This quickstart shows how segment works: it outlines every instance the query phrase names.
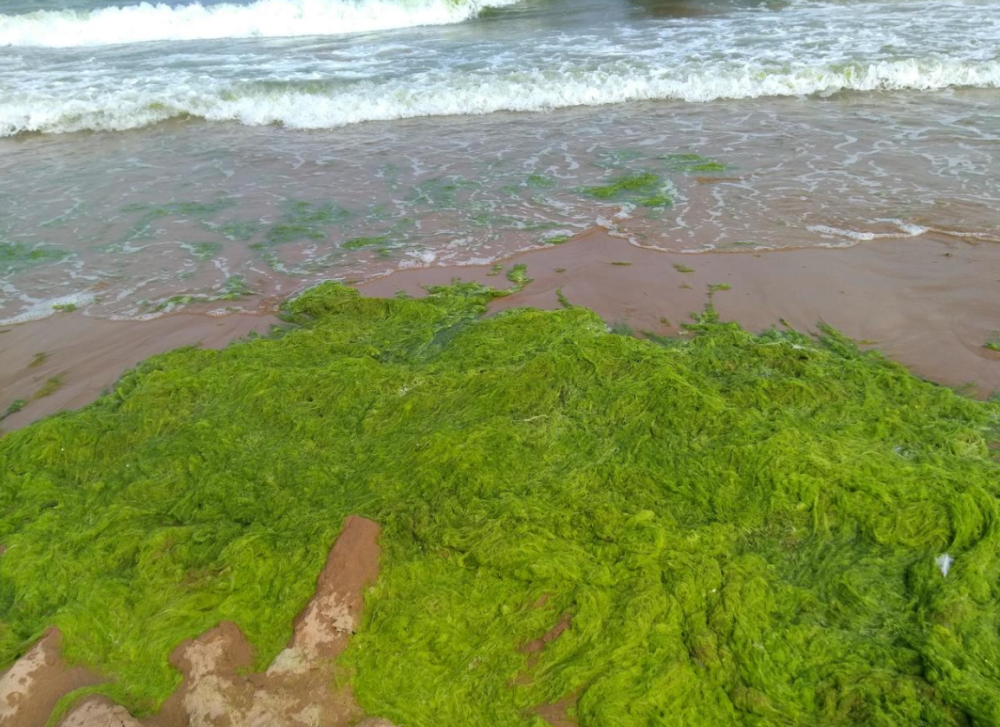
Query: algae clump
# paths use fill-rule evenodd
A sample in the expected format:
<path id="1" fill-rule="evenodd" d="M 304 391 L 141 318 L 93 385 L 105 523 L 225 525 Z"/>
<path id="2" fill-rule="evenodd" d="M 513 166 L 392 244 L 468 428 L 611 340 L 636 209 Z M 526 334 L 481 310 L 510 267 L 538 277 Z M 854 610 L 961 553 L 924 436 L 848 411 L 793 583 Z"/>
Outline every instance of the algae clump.
<path id="1" fill-rule="evenodd" d="M 343 249 L 356 250 L 368 247 L 375 247 L 385 245 L 389 239 L 389 235 L 382 235 L 378 236 L 358 237 L 346 240 L 342 245 Z"/>
<path id="2" fill-rule="evenodd" d="M 600 199 L 611 199 L 629 201 L 633 201 L 640 205 L 650 207 L 661 207 L 673 205 L 673 188 L 669 181 L 665 181 L 658 175 L 651 172 L 638 172 L 617 177 L 605 185 L 586 187 L 583 191 L 590 196 Z"/>
<path id="3" fill-rule="evenodd" d="M 750 334 L 706 311 L 681 339 L 646 340 L 611 333 L 597 315 L 576 306 L 548 312 L 521 308 L 482 318 L 494 291 L 472 283 L 430 289 L 427 298 L 370 299 L 332 282 L 308 290 L 285 306 L 289 328 L 219 350 L 182 349 L 146 360 L 91 407 L 56 415 L 0 439 L 0 542 L 9 547 L 0 562 L 0 667 L 9 664 L 50 624 L 63 629 L 65 654 L 117 680 L 99 688 L 141 715 L 155 710 L 180 679 L 166 659 L 176 644 L 228 619 L 248 633 L 263 666 L 283 647 L 346 514 L 361 514 L 382 524 L 383 567 L 368 595 L 365 617 L 342 660 L 364 710 L 402 725 L 541 725 L 534 708 L 576 695 L 579 725 L 987 725 L 1000 716 L 1000 468 L 988 449 L 1000 424 L 1000 404 L 974 401 L 918 379 L 877 354 L 864 352 L 828 328 L 818 341 L 790 331 Z M 522 649 L 568 617 L 569 628 L 532 655 Z M 953 561 L 946 576 L 936 563 L 944 554 Z"/>
<path id="4" fill-rule="evenodd" d="M 341 224 L 350 217 L 350 211 L 333 202 L 314 204 L 306 201 L 288 200 L 283 205 L 283 213 L 277 222 L 269 228 L 265 236 L 268 244 L 277 245 L 298 241 L 318 241 L 327 239 L 326 227 Z"/>
<path id="5" fill-rule="evenodd" d="M 0 275 L 8 275 L 32 267 L 49 263 L 59 262 L 68 257 L 70 253 L 54 248 L 39 245 L 29 246 L 22 243 L 16 243 L 0 242 Z"/>
<path id="6" fill-rule="evenodd" d="M 728 171 L 729 167 L 722 163 L 695 153 L 675 153 L 663 155 L 657 158 L 666 162 L 667 167 L 670 171 L 680 173 L 703 173 Z"/>

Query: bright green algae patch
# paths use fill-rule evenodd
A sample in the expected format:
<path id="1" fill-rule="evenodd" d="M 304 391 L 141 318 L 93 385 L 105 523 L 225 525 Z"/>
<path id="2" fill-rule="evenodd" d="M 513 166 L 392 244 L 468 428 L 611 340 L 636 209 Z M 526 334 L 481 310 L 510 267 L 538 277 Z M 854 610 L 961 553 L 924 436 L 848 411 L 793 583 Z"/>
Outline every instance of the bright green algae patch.
<path id="1" fill-rule="evenodd" d="M 577 693 L 581 725 L 987 725 L 1000 721 L 1000 511 L 1000 468 L 987 449 L 1000 421 L 1000 406 L 964 399 L 828 332 L 819 344 L 792 332 L 748 333 L 705 315 L 684 340 L 653 341 L 612 334 L 596 315 L 578 306 L 551 312 L 514 310 L 480 320 L 491 291 L 471 284 L 433 289 L 428 299 L 367 299 L 342 286 L 326 283 L 289 302 L 287 312 L 300 327 L 217 351 L 184 349 L 149 359 L 92 406 L 48 419 L 0 438 L 0 541 L 9 547 L 0 562 L 0 646 L 7 664 L 51 623 L 63 628 L 66 654 L 120 679 L 109 691 L 139 712 L 153 710 L 178 682 L 166 656 L 180 642 L 230 618 L 246 631 L 264 666 L 285 643 L 346 514 L 359 513 L 382 523 L 383 568 L 345 659 L 365 710 L 403 725 L 542 725 L 532 708 Z M 520 647 L 546 633 L 568 612 L 572 626 L 531 661 Z M 934 561 L 945 552 L 955 559 L 946 577 Z"/>
<path id="2" fill-rule="evenodd" d="M 665 181 L 658 175 L 651 172 L 638 172 L 632 174 L 628 174 L 614 178 L 606 185 L 589 187 L 584 190 L 587 195 L 600 199 L 605 199 L 633 201 L 640 205 L 650 207 L 661 207 L 673 204 L 673 188 L 669 181 Z"/>

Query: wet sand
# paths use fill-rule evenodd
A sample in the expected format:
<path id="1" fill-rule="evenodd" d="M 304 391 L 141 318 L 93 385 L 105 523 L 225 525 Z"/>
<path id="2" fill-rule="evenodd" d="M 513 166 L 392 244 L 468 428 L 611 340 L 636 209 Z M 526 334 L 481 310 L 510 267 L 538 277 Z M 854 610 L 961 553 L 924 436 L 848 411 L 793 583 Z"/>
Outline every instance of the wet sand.
<path id="1" fill-rule="evenodd" d="M 219 348 L 254 331 L 264 333 L 280 321 L 269 315 L 235 314 L 221 317 L 193 314 L 177 314 L 147 321 L 112 321 L 87 317 L 77 313 L 58 315 L 39 321 L 0 328 L 0 412 L 4 412 L 13 400 L 22 399 L 28 402 L 24 409 L 0 422 L 0 431 L 11 431 L 57 411 L 77 408 L 95 400 L 126 371 L 150 356 L 184 346 L 199 345 L 209 348 Z M 57 376 L 61 384 L 52 393 L 40 398 L 35 398 L 46 382 Z"/>
<path id="2" fill-rule="evenodd" d="M 526 264 L 532 281 L 523 291 L 493 302 L 493 311 L 522 306 L 554 309 L 561 306 L 557 290 L 572 304 L 592 308 L 611 324 L 622 323 L 636 331 L 683 336 L 680 325 L 709 302 L 709 286 L 727 284 L 729 289 L 715 292 L 714 303 L 723 320 L 734 320 L 755 332 L 784 322 L 801 331 L 814 332 L 822 320 L 857 340 L 879 349 L 920 376 L 983 397 L 1000 390 L 1000 354 L 982 346 L 1000 327 L 1000 245 L 929 237 L 867 242 L 849 249 L 805 249 L 765 252 L 680 254 L 640 248 L 595 229 L 564 244 L 514 255 L 503 265 Z M 1 431 L 10 431 L 59 410 L 76 408 L 94 400 L 127 370 L 149 356 L 184 345 L 220 347 L 253 331 L 265 332 L 278 320 L 268 315 L 232 315 L 224 317 L 179 313 L 150 321 L 115 322 L 91 318 L 76 313 L 0 329 L 0 399 L 0 412 L 17 398 L 30 401 L 23 410 L 0 423 Z M 365 295 L 390 296 L 401 290 L 420 295 L 423 286 L 463 279 L 505 288 L 511 284 L 489 266 L 440 267 L 402 270 L 358 286 Z M 61 376 L 61 386 L 47 397 L 33 398 L 51 377 Z M 37 353 L 47 354 L 39 364 L 31 365 Z"/>

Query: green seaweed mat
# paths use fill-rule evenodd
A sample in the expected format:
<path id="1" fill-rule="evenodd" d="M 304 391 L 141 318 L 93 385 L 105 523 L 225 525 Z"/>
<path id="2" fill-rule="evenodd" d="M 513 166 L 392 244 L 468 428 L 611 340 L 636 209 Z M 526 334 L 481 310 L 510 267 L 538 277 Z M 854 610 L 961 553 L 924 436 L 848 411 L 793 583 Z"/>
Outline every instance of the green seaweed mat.
<path id="1" fill-rule="evenodd" d="M 356 512 L 381 522 L 384 554 L 381 578 L 368 594 L 365 620 L 342 660 L 364 708 L 406 727 L 543 724 L 534 707 L 578 694 L 574 715 L 581 725 L 991 725 L 1000 723 L 1000 469 L 987 446 L 996 436 L 1000 406 L 965 399 L 827 331 L 819 342 L 790 331 L 753 335 L 706 312 L 682 340 L 645 340 L 610 333 L 598 316 L 578 306 L 550 312 L 521 309 L 482 319 L 491 291 L 473 284 L 435 288 L 426 299 L 367 299 L 338 284 L 323 284 L 286 304 L 295 328 L 216 350 L 182 349 L 146 360 L 91 407 L 51 417 L 0 439 L 0 613 L 0 661 L 9 664 L 51 623 L 63 629 L 66 656 L 118 678 L 106 691 L 141 715 L 154 711 L 179 680 L 166 661 L 172 647 L 228 618 L 243 627 L 265 665 L 285 643 L 346 514 Z M 521 649 L 566 616 L 572 625 L 533 659 Z M 935 560 L 947 552 L 954 561 L 945 577 Z"/>

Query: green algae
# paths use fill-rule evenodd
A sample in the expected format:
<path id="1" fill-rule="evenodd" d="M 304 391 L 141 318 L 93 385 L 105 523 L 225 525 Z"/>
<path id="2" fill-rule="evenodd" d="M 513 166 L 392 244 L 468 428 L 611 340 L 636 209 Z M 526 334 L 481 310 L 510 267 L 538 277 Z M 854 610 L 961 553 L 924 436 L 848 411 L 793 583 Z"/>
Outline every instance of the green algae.
<path id="1" fill-rule="evenodd" d="M 501 214 L 488 210 L 474 212 L 467 218 L 471 224 L 481 227 L 527 231 L 539 231 L 550 230 L 559 226 L 555 222 L 539 220 L 505 214 Z"/>
<path id="2" fill-rule="evenodd" d="M 555 185 L 555 181 L 552 179 L 543 175 L 537 174 L 530 174 L 525 181 L 526 186 L 532 189 L 552 189 Z"/>
<path id="3" fill-rule="evenodd" d="M 278 245 L 298 241 L 312 241 L 325 240 L 327 236 L 326 232 L 319 228 L 310 225 L 294 223 L 277 223 L 268 230 L 266 237 L 269 244 Z"/>
<path id="4" fill-rule="evenodd" d="M 64 303 L 62 304 L 55 304 L 51 307 L 54 311 L 67 313 L 72 312 L 78 309 L 77 305 L 73 303 Z"/>
<path id="5" fill-rule="evenodd" d="M 0 421 L 22 410 L 28 403 L 25 399 L 16 399 L 10 403 L 0 416 Z"/>
<path id="6" fill-rule="evenodd" d="M 174 201 L 162 204 L 135 203 L 127 205 L 121 209 L 122 213 L 129 214 L 142 213 L 144 218 L 154 218 L 170 216 L 189 217 L 207 217 L 231 207 L 236 203 L 234 199 L 224 197 L 210 202 L 188 201 Z"/>
<path id="7" fill-rule="evenodd" d="M 223 283 L 222 292 L 214 299 L 219 300 L 235 300 L 253 293 L 245 277 L 240 274 L 235 274 L 227 277 Z"/>
<path id="8" fill-rule="evenodd" d="M 646 171 L 625 174 L 614 178 L 607 184 L 583 188 L 583 193 L 594 198 L 608 200 L 629 201 L 645 207 L 658 208 L 671 206 L 674 201 L 674 188 L 670 181 L 663 179 L 660 175 Z"/>
<path id="9" fill-rule="evenodd" d="M 201 261 L 207 261 L 215 258 L 222 252 L 222 244 L 214 241 L 203 242 L 187 243 L 183 245 L 195 258 Z"/>
<path id="10" fill-rule="evenodd" d="M 44 363 L 48 358 L 48 352 L 39 352 L 34 354 L 31 360 L 28 364 L 28 368 L 34 368 Z"/>
<path id="11" fill-rule="evenodd" d="M 227 239 L 231 241 L 239 241 L 243 242 L 251 240 L 255 235 L 263 229 L 264 225 L 258 221 L 241 221 L 237 220 L 224 223 L 214 228 Z"/>
<path id="12" fill-rule="evenodd" d="M 414 186 L 408 198 L 414 204 L 427 206 L 433 209 L 455 209 L 459 207 L 459 193 L 464 190 L 476 189 L 481 185 L 477 182 L 457 177 L 438 177 L 426 181 Z"/>
<path id="13" fill-rule="evenodd" d="M 225 197 L 221 197 L 215 200 L 207 202 L 193 201 L 173 201 L 161 204 L 149 203 L 135 203 L 124 206 L 120 211 L 124 214 L 140 214 L 138 218 L 130 227 L 124 238 L 124 241 L 149 238 L 153 235 L 153 226 L 156 221 L 168 217 L 177 217 L 187 219 L 201 219 L 201 224 L 206 226 L 210 223 L 206 220 L 237 204 L 235 199 Z"/>
<path id="14" fill-rule="evenodd" d="M 154 310 L 159 311 L 168 310 L 187 305 L 237 300 L 253 293 L 247 282 L 245 276 L 238 274 L 227 277 L 223 283 L 220 291 L 210 295 L 188 294 L 175 295 L 159 303 Z"/>
<path id="15" fill-rule="evenodd" d="M 586 188 L 587 193 L 595 197 L 605 199 L 618 197 L 623 192 L 629 191 L 644 190 L 659 184 L 660 180 L 659 176 L 652 173 L 638 173 L 634 174 L 621 176 L 613 180 L 610 184 Z"/>
<path id="16" fill-rule="evenodd" d="M 661 207 L 673 205 L 673 197 L 665 193 L 660 193 L 651 196 L 642 198 L 637 201 L 639 205 L 647 207 Z"/>
<path id="17" fill-rule="evenodd" d="M 672 172 L 685 174 L 698 173 L 725 172 L 730 168 L 726 165 L 710 158 L 693 153 L 676 153 L 658 156 L 657 159 L 666 162 L 667 169 Z"/>
<path id="18" fill-rule="evenodd" d="M 1000 558 L 1000 468 L 988 450 L 1000 424 L 1000 405 L 969 400 L 924 381 L 824 327 L 819 341 L 790 331 L 750 334 L 707 311 L 686 327 L 684 340 L 613 335 L 596 315 L 577 306 L 549 312 L 522 309 L 482 318 L 493 291 L 471 283 L 430 289 L 428 298 L 365 299 L 344 286 L 324 283 L 286 304 L 287 329 L 217 350 L 180 349 L 141 363 L 94 405 L 46 419 L 0 439 L 0 539 L 8 548 L 0 563 L 0 667 L 8 664 L 52 623 L 63 629 L 65 654 L 118 680 L 100 688 L 140 714 L 151 712 L 180 680 L 166 659 L 174 646 L 228 618 L 241 625 L 265 665 L 285 643 L 346 514 L 359 513 L 382 524 L 383 573 L 367 595 L 365 617 L 343 660 L 363 708 L 402 725 L 542 725 L 533 708 L 575 694 L 580 725 L 986 725 L 1000 716 Z M 571 627 L 531 659 L 520 648 L 549 631 L 567 613 Z M 945 577 L 934 560 L 946 552 L 955 560 Z"/>
<path id="19" fill-rule="evenodd" d="M 379 236 L 357 237 L 345 241 L 342 245 L 343 249 L 355 250 L 370 247 L 375 247 L 385 245 L 389 239 L 389 235 L 381 235 Z"/>
<path id="20" fill-rule="evenodd" d="M 39 389 L 35 393 L 32 398 L 36 400 L 49 396 L 62 387 L 63 384 L 62 375 L 57 375 L 47 379 Z"/>
<path id="21" fill-rule="evenodd" d="M 283 213 L 277 222 L 268 229 L 265 236 L 268 245 L 280 245 L 292 242 L 325 240 L 327 236 L 327 228 L 345 222 L 351 215 L 350 211 L 334 202 L 314 203 L 298 200 L 289 200 L 283 204 Z"/>
<path id="22" fill-rule="evenodd" d="M 990 350 L 996 351 L 1000 351 L 1000 331 L 991 338 L 984 343 L 984 347 Z"/>
<path id="23" fill-rule="evenodd" d="M 21 243 L 0 242 L 0 275 L 7 275 L 18 272 L 28 268 L 62 261 L 69 256 L 68 252 L 55 248 L 39 245 L 31 246 Z"/>
<path id="24" fill-rule="evenodd" d="M 608 326 L 608 331 L 615 335 L 634 337 L 635 336 L 635 332 L 631 325 L 624 321 L 619 320 Z"/>
<path id="25" fill-rule="evenodd" d="M 676 271 L 683 274 L 692 273 L 694 272 L 694 269 L 685 265 L 678 263 L 671 265 Z"/>
<path id="26" fill-rule="evenodd" d="M 514 288 L 518 290 L 533 280 L 527 274 L 527 266 L 523 263 L 513 265 L 507 272 L 506 275 L 507 280 L 514 284 Z"/>

